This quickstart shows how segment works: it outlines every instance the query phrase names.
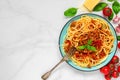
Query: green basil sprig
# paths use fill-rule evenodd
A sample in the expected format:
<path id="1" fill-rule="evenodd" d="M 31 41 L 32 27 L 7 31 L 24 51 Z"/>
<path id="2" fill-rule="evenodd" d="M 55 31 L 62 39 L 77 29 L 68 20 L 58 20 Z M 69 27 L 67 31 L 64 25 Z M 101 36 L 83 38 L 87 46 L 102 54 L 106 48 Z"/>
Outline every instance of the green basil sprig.
<path id="1" fill-rule="evenodd" d="M 117 15 L 120 11 L 120 3 L 117 1 L 116 1 L 112 4 L 112 8 L 115 14 Z"/>
<path id="2" fill-rule="evenodd" d="M 97 4 L 93 10 L 94 11 L 100 11 L 104 9 L 108 4 L 104 2 L 101 2 Z"/>
<path id="3" fill-rule="evenodd" d="M 72 17 L 76 15 L 78 8 L 75 8 L 73 7 L 68 9 L 64 12 L 64 15 L 67 17 Z"/>
<path id="4" fill-rule="evenodd" d="M 93 46 L 87 45 L 87 49 L 92 51 L 96 51 L 96 48 Z"/>
<path id="5" fill-rule="evenodd" d="M 96 48 L 93 46 L 91 46 L 92 42 L 91 38 L 90 41 L 89 39 L 86 45 L 78 46 L 77 49 L 82 50 L 87 49 L 92 51 L 96 51 Z"/>

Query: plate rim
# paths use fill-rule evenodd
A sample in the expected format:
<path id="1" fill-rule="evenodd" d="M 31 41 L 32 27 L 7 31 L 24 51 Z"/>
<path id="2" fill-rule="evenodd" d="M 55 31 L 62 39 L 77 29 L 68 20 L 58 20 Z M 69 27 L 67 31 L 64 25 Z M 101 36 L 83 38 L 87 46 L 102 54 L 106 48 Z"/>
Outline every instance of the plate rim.
<path id="1" fill-rule="evenodd" d="M 59 35 L 59 42 L 58 40 L 59 50 L 61 55 L 63 58 L 63 54 L 61 50 L 61 48 L 60 44 L 61 46 L 60 41 L 61 35 L 63 31 L 67 24 L 69 24 L 69 22 L 71 22 L 74 18 L 81 17 L 83 15 L 91 15 L 95 16 L 93 15 L 100 17 L 102 19 L 103 18 L 112 28 L 115 34 L 114 38 L 115 37 L 116 38 L 115 42 L 117 43 L 118 42 L 117 37 L 117 35 L 115 29 L 111 23 L 109 22 L 111 21 L 109 21 L 105 18 L 100 15 L 93 13 L 84 13 L 77 15 L 68 20 L 64 26 L 62 28 Z M 75 64 L 74 66 L 69 63 L 69 61 L 66 61 L 67 63 L 68 64 L 75 69 L 80 71 L 89 72 L 99 70 L 100 68 L 92 70 L 82 70 L 75 67 Z M 117 45 L 112 44 L 115 46 L 115 52 L 114 52 L 112 57 L 114 56 L 117 50 Z M 112 58 L 111 59 L 104 65 L 103 65 L 104 67 L 107 63 L 108 64 Z M 78 65 L 77 64 L 77 66 L 78 66 Z M 79 67 L 80 67 L 80 66 L 79 65 Z"/>

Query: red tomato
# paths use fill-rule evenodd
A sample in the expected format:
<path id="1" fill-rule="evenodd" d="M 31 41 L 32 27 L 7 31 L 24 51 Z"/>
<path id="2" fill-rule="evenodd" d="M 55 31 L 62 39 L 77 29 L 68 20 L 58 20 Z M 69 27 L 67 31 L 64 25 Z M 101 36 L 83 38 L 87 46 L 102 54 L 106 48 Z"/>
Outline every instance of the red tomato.
<path id="1" fill-rule="evenodd" d="M 112 9 L 108 7 L 105 7 L 103 10 L 103 14 L 106 16 L 110 16 L 112 13 Z"/>
<path id="2" fill-rule="evenodd" d="M 112 76 L 113 78 L 117 78 L 119 75 L 118 71 L 114 70 L 116 71 L 113 71 Z"/>
<path id="3" fill-rule="evenodd" d="M 111 77 L 113 77 L 109 74 L 104 76 L 106 80 L 111 80 Z"/>
<path id="4" fill-rule="evenodd" d="M 115 57 L 114 55 L 111 61 L 114 65 L 115 64 L 119 62 L 119 57 L 115 55 Z"/>
<path id="5" fill-rule="evenodd" d="M 115 69 L 115 65 L 112 63 L 107 64 L 107 65 L 110 69 L 112 73 Z"/>
<path id="6" fill-rule="evenodd" d="M 120 66 L 119 67 L 118 65 L 117 70 L 120 74 Z"/>
<path id="7" fill-rule="evenodd" d="M 118 47 L 120 50 L 120 42 L 118 42 Z"/>
<path id="8" fill-rule="evenodd" d="M 107 66 L 105 66 L 101 68 L 100 71 L 102 73 L 105 75 L 108 75 L 110 72 L 110 68 Z"/>

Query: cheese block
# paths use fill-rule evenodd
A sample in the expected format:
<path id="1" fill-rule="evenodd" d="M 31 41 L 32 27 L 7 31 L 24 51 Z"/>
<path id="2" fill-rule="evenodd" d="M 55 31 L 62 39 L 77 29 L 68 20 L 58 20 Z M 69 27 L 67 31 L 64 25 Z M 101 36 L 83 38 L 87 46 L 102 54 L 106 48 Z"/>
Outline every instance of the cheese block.
<path id="1" fill-rule="evenodd" d="M 84 4 L 83 5 L 90 11 L 92 11 L 96 5 L 101 1 L 99 0 L 85 0 Z"/>

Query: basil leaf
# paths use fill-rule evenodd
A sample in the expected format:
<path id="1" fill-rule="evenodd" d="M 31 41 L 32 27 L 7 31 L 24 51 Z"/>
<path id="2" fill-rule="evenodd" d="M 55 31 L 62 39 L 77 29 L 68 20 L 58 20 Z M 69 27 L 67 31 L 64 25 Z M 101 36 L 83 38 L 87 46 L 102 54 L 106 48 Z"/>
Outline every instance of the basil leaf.
<path id="1" fill-rule="evenodd" d="M 97 4 L 93 10 L 94 11 L 100 11 L 104 9 L 108 4 L 104 2 L 101 2 Z"/>
<path id="2" fill-rule="evenodd" d="M 117 36 L 117 40 L 120 41 L 120 36 Z"/>
<path id="3" fill-rule="evenodd" d="M 89 45 L 87 45 L 87 49 L 90 50 L 91 50 L 91 46 Z"/>
<path id="4" fill-rule="evenodd" d="M 120 10 L 120 3 L 117 1 L 116 1 L 112 4 L 112 8 L 115 14 L 118 14 Z"/>
<path id="5" fill-rule="evenodd" d="M 77 49 L 82 50 L 86 48 L 86 46 L 84 45 L 82 46 L 78 46 Z"/>
<path id="6" fill-rule="evenodd" d="M 92 44 L 92 40 L 90 40 L 92 39 L 88 40 L 87 44 L 90 45 Z"/>
<path id="7" fill-rule="evenodd" d="M 87 45 L 87 49 L 92 51 L 96 51 L 96 48 L 93 46 Z"/>
<path id="8" fill-rule="evenodd" d="M 116 1 L 114 0 L 106 0 L 110 2 Z"/>
<path id="9" fill-rule="evenodd" d="M 94 51 L 96 51 L 96 48 L 93 46 L 91 46 L 91 50 Z"/>
<path id="10" fill-rule="evenodd" d="M 110 21 L 113 19 L 114 15 L 113 11 L 112 13 L 108 18 L 109 22 Z"/>
<path id="11" fill-rule="evenodd" d="M 71 8 L 67 9 L 64 13 L 64 14 L 66 17 L 70 17 L 74 16 L 77 12 L 77 8 Z"/>

